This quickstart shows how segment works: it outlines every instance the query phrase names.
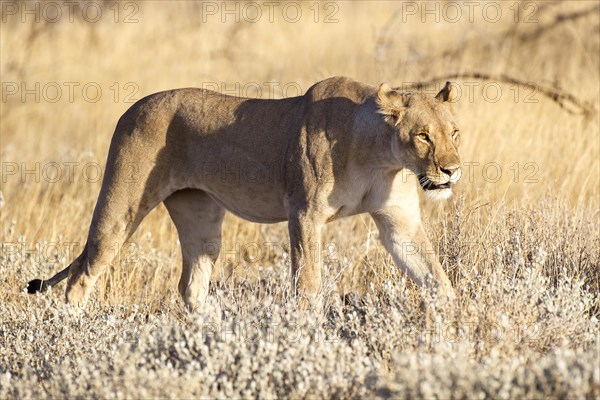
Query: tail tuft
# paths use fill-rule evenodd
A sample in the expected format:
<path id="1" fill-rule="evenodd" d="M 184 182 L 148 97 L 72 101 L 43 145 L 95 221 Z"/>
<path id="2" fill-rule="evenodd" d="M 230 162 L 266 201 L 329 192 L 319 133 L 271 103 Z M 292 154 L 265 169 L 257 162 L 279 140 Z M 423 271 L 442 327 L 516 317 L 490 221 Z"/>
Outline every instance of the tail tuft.
<path id="1" fill-rule="evenodd" d="M 38 292 L 42 292 L 47 289 L 47 287 L 42 280 L 38 279 L 33 279 L 35 280 L 31 280 L 28 284 L 27 290 L 29 294 L 34 294 Z"/>

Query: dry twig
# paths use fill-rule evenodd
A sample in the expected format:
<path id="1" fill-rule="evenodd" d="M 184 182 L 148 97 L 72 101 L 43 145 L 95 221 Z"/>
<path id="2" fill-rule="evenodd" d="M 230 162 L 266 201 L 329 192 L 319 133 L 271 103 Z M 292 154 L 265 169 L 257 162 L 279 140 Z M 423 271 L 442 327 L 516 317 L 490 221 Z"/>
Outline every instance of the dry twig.
<path id="1" fill-rule="evenodd" d="M 583 101 L 572 94 L 557 87 L 542 86 L 536 83 L 523 80 L 504 74 L 492 74 L 476 72 L 464 72 L 462 73 L 454 73 L 436 77 L 424 82 L 405 85 L 401 89 L 414 89 L 418 90 L 432 86 L 438 82 L 456 79 L 475 79 L 484 81 L 499 82 L 513 84 L 536 91 L 556 102 L 563 109 L 572 114 L 582 115 L 588 117 L 596 113 L 596 109 L 591 103 Z"/>

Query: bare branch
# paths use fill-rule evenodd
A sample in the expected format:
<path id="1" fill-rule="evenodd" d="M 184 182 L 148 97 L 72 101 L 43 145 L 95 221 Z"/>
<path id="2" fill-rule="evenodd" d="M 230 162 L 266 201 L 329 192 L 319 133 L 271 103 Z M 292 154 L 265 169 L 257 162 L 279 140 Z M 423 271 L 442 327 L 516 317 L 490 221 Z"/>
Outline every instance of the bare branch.
<path id="1" fill-rule="evenodd" d="M 409 84 L 401 88 L 404 89 L 413 89 L 418 90 L 432 86 L 438 82 L 442 82 L 454 79 L 475 79 L 483 81 L 489 81 L 513 84 L 530 89 L 540 93 L 554 101 L 562 108 L 571 114 L 582 115 L 589 117 L 597 112 L 596 108 L 590 103 L 582 100 L 576 97 L 572 94 L 557 87 L 542 86 L 534 82 L 529 82 L 503 74 L 492 74 L 476 72 L 464 72 L 462 73 L 456 73 L 439 76 L 424 82 Z"/>

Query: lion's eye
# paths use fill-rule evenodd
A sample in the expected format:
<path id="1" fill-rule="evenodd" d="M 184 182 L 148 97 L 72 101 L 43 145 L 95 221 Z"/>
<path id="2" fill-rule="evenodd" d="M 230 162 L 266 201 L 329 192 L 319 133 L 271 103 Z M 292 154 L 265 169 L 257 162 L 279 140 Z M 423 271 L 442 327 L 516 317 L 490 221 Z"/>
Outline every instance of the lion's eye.
<path id="1" fill-rule="evenodd" d="M 457 130 L 455 130 L 452 135 L 452 141 L 455 141 L 457 138 L 459 134 L 459 131 Z"/>
<path id="2" fill-rule="evenodd" d="M 424 132 L 422 132 L 418 134 L 417 137 L 419 140 L 425 143 L 430 143 L 430 140 L 428 134 Z"/>

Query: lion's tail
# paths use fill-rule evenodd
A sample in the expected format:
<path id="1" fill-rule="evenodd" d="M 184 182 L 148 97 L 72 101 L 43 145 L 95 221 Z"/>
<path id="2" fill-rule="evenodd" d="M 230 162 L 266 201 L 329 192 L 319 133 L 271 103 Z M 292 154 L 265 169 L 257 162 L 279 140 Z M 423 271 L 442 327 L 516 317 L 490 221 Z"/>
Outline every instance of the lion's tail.
<path id="1" fill-rule="evenodd" d="M 86 256 L 87 250 L 87 242 L 83 252 L 68 266 L 59 272 L 51 278 L 47 280 L 37 279 L 31 280 L 28 284 L 27 290 L 29 294 L 33 294 L 45 291 L 49 288 L 54 286 L 68 277 L 71 267 L 78 268 L 83 262 Z"/>

